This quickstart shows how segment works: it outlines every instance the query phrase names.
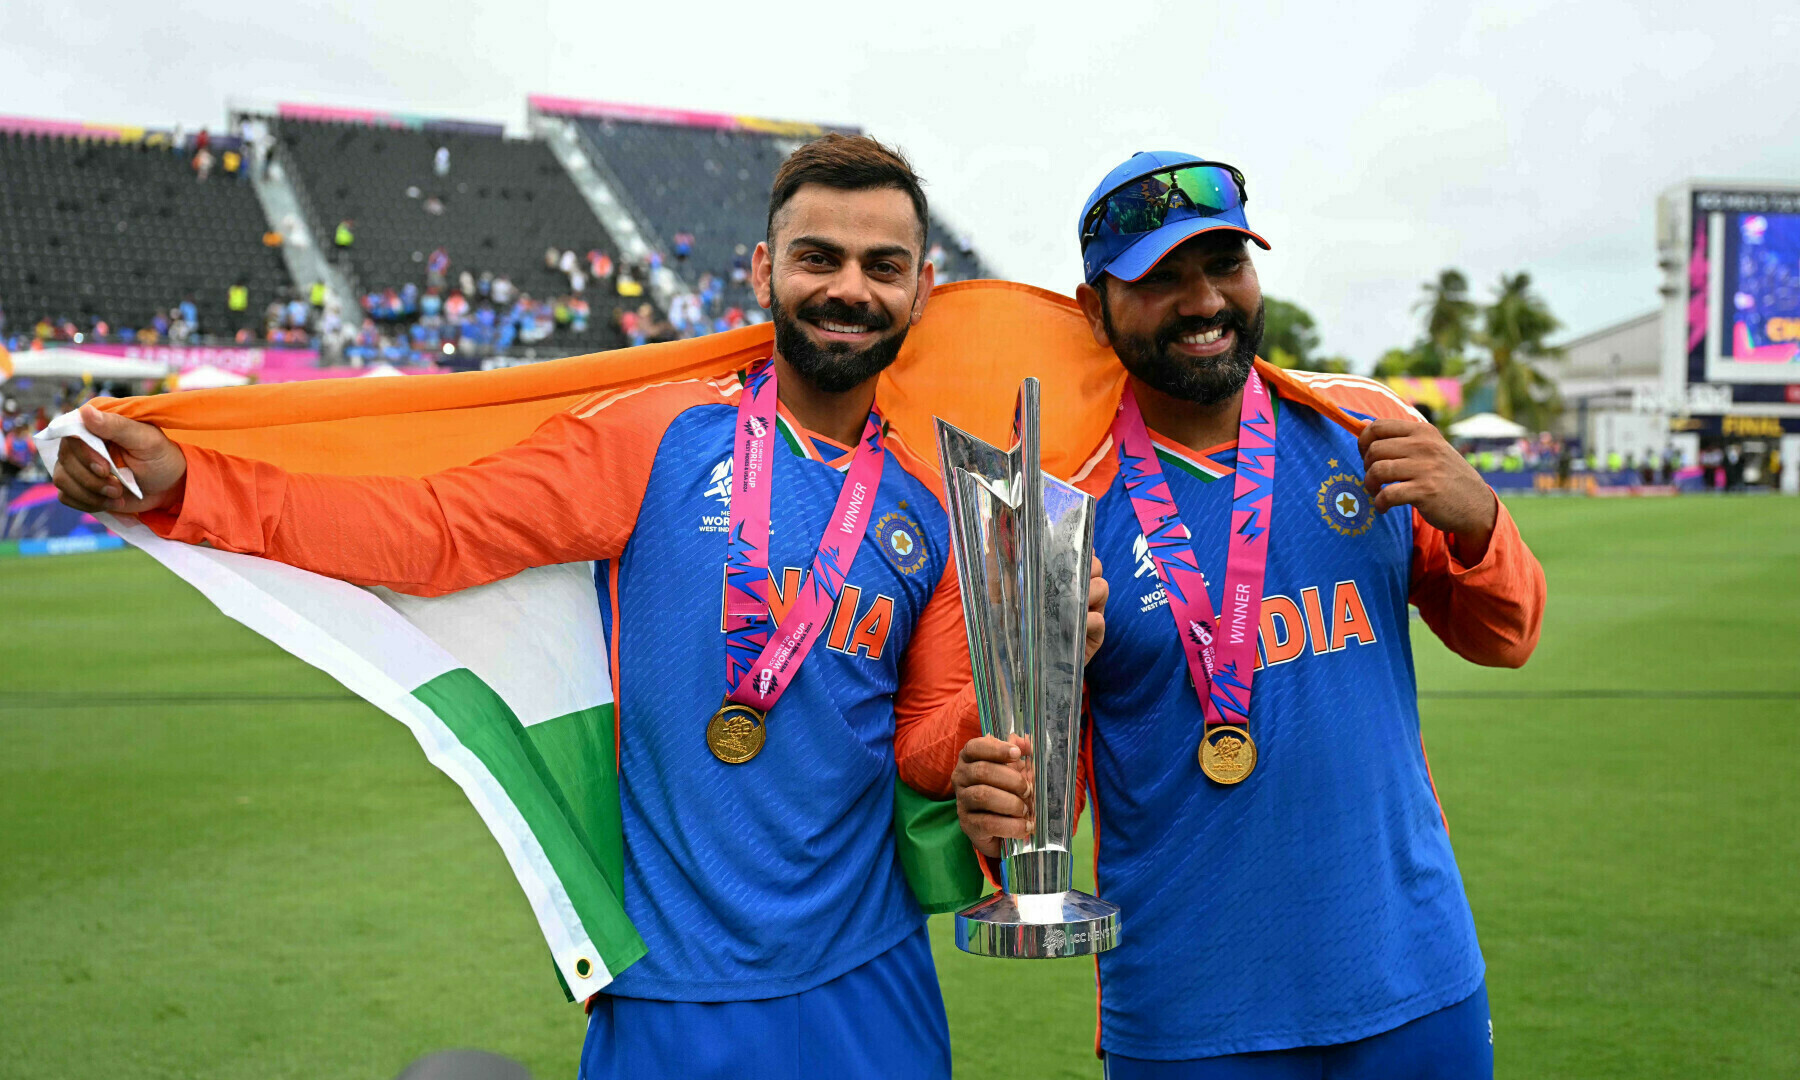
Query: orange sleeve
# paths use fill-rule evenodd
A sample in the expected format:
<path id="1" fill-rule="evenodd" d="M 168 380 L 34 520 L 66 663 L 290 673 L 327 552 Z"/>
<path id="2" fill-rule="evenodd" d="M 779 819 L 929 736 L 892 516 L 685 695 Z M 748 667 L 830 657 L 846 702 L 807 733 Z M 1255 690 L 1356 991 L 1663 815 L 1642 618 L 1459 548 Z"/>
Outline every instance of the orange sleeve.
<path id="1" fill-rule="evenodd" d="M 713 383 L 690 383 L 643 393 L 597 409 L 585 404 L 549 419 L 526 441 L 473 463 L 423 477 L 291 474 L 273 465 L 189 446 L 185 490 L 177 505 L 139 517 L 149 528 L 169 539 L 264 557 L 361 585 L 381 585 L 412 595 L 435 596 L 495 580 L 534 566 L 617 557 L 629 540 L 663 433 L 675 415 L 697 403 L 724 400 Z"/>
<path id="2" fill-rule="evenodd" d="M 1470 567 L 1461 561 L 1450 536 L 1427 523 L 1415 509 L 1410 598 L 1434 633 L 1457 654 L 1479 665 L 1520 668 L 1531 655 L 1539 639 L 1547 584 L 1540 564 L 1523 540 L 1504 503 L 1496 495 L 1497 516 L 1488 547 L 1480 561 Z"/>
<path id="3" fill-rule="evenodd" d="M 980 734 L 979 712 L 975 696 L 959 586 L 954 559 L 947 559 L 945 570 L 917 625 L 902 662 L 899 686 L 895 694 L 895 752 L 901 780 L 922 794 L 936 798 L 948 798 L 952 793 L 951 777 L 963 745 Z"/>

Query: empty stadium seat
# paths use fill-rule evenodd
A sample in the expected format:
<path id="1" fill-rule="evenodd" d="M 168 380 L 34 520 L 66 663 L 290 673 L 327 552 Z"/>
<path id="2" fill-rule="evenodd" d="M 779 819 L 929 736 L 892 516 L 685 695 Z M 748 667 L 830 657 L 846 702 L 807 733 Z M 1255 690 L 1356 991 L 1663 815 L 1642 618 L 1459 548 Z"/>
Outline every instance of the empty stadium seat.
<path id="1" fill-rule="evenodd" d="M 409 283 L 426 286 L 426 258 L 440 246 L 450 257 L 450 282 L 466 269 L 477 277 L 484 271 L 508 277 L 522 291 L 539 300 L 568 293 L 567 278 L 543 265 L 546 248 L 598 249 L 617 260 L 618 250 L 546 144 L 486 135 L 282 119 L 275 128 L 283 155 L 294 171 L 315 234 L 328 249 L 339 221 L 353 221 L 354 245 L 343 255 L 362 290 L 377 290 Z M 613 296 L 610 282 L 594 282 L 585 293 L 595 318 L 585 335 L 560 330 L 546 344 L 573 354 L 621 345 L 606 316 L 627 301 Z M 439 146 L 450 150 L 450 167 L 446 176 L 436 176 L 432 161 Z M 443 212 L 431 214 L 426 207 L 435 198 Z"/>
<path id="2" fill-rule="evenodd" d="M 747 251 L 764 237 L 768 204 L 777 168 L 799 143 L 792 139 L 760 132 L 629 121 L 582 119 L 577 122 L 589 143 L 623 185 L 627 201 L 667 243 L 684 230 L 694 236 L 693 251 L 683 270 L 692 281 L 704 272 L 728 273 L 740 244 Z M 942 245 L 947 255 L 942 268 L 950 280 L 991 276 L 977 256 L 962 256 L 949 229 L 934 216 L 931 223 L 933 241 Z"/>
<path id="3" fill-rule="evenodd" d="M 21 332 L 42 318 L 74 321 L 84 331 L 94 316 L 107 320 L 115 328 L 141 328 L 185 299 L 195 302 L 204 333 L 230 335 L 236 325 L 227 306 L 227 289 L 240 280 L 249 290 L 248 322 L 293 286 L 278 251 L 263 246 L 264 214 L 249 182 L 215 170 L 209 182 L 197 182 L 187 157 L 168 148 L 137 143 L 4 132 L 0 134 L 0 303 L 6 312 L 9 332 Z"/>

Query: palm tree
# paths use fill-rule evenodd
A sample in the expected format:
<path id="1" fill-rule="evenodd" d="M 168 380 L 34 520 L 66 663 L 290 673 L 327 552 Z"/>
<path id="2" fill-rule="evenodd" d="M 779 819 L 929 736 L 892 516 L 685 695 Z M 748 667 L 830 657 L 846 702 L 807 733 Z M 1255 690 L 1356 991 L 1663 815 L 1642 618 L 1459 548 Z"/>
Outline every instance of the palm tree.
<path id="1" fill-rule="evenodd" d="M 1537 361 L 1561 356 L 1562 349 L 1548 345 L 1545 339 L 1562 327 L 1543 299 L 1532 291 L 1528 272 L 1511 275 L 1502 274 L 1492 303 L 1485 309 L 1482 329 L 1473 339 L 1489 352 L 1466 382 L 1470 392 L 1492 381 L 1495 387 L 1495 412 L 1541 431 L 1561 408 L 1555 382 L 1535 366 Z"/>
<path id="2" fill-rule="evenodd" d="M 1425 336 L 1418 351 L 1423 362 L 1414 366 L 1437 368 L 1429 372 L 1421 370 L 1415 374 L 1458 375 L 1463 372 L 1465 351 L 1474 336 L 1473 325 L 1480 308 L 1470 296 L 1468 280 L 1462 272 L 1453 268 L 1443 269 L 1435 282 L 1427 282 L 1423 287 L 1424 297 L 1414 305 L 1414 310 L 1425 314 Z"/>

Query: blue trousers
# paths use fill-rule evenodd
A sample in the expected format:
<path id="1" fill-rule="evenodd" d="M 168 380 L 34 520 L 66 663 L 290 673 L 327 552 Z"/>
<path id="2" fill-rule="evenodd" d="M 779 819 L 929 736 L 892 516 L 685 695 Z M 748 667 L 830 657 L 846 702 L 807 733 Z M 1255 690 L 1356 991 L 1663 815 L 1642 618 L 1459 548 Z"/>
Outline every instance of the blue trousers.
<path id="1" fill-rule="evenodd" d="M 1492 1080 L 1494 1065 L 1491 1022 L 1485 984 L 1465 1000 L 1388 1031 L 1351 1043 L 1173 1061 L 1159 1061 L 1106 1055 L 1106 1080 Z"/>
<path id="2" fill-rule="evenodd" d="M 949 1080 L 951 1067 L 947 1022 L 926 931 L 923 927 L 894 948 L 837 978 L 805 992 L 769 999 L 723 1002 L 677 1002 L 599 995 L 590 1013 L 579 1074 L 580 1080 L 658 1080 L 831 1080 L 854 1077 L 887 1080 Z"/>

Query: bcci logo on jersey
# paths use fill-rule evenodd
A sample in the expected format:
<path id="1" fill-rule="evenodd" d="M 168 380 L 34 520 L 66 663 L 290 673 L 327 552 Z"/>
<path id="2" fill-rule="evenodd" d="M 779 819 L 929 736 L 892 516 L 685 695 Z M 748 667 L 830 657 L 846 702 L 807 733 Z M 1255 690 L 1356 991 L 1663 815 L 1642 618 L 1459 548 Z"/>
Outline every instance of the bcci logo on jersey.
<path id="1" fill-rule="evenodd" d="M 1360 480 L 1345 473 L 1336 473 L 1325 480 L 1318 489 L 1317 504 L 1319 511 L 1327 526 L 1340 535 L 1351 537 L 1360 536 L 1373 524 L 1374 512 Z"/>
<path id="2" fill-rule="evenodd" d="M 923 540 L 923 533 L 918 523 L 901 511 L 893 511 L 882 516 L 875 524 L 874 537 L 883 554 L 894 568 L 903 575 L 909 576 L 923 570 L 928 560 L 928 553 Z"/>
<path id="3" fill-rule="evenodd" d="M 733 482 L 733 460 L 729 456 L 713 467 L 708 478 L 709 485 L 703 493 L 703 498 L 717 499 L 722 511 L 715 513 L 703 512 L 698 531 L 704 533 L 712 532 L 725 533 L 729 527 L 728 513 L 731 501 Z"/>

